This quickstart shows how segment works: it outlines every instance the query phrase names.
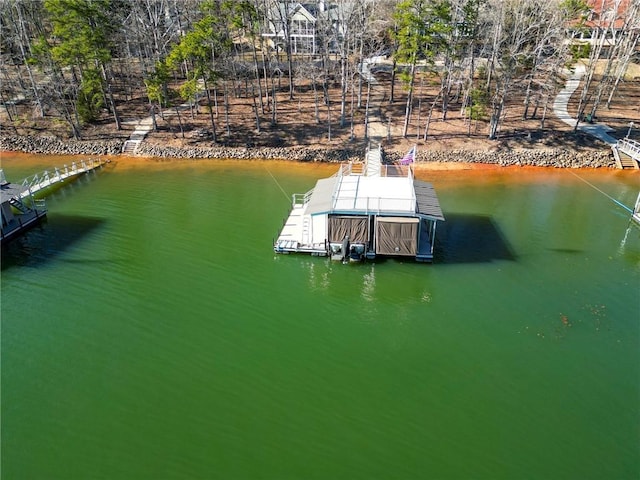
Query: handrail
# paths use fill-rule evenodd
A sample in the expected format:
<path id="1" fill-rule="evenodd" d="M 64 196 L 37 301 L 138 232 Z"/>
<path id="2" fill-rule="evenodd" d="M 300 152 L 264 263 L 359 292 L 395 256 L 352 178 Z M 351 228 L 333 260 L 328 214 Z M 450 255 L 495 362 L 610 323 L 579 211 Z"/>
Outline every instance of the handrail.
<path id="1" fill-rule="evenodd" d="M 305 205 L 309 202 L 314 191 L 314 189 L 312 189 L 307 192 L 303 194 L 301 193 L 296 193 L 292 195 L 292 206 L 301 205 Z"/>
<path id="2" fill-rule="evenodd" d="M 617 145 L 618 149 L 629 155 L 633 157 L 637 160 L 640 159 L 640 142 L 627 138 L 617 140 Z"/>
<path id="3" fill-rule="evenodd" d="M 338 199 L 332 199 L 332 208 L 336 211 L 341 211 L 340 204 L 344 203 L 350 205 L 343 210 L 354 211 L 362 211 L 367 214 L 374 213 L 380 213 L 382 210 L 381 205 L 385 202 L 392 203 L 392 208 L 387 205 L 384 209 L 385 213 L 393 214 L 394 213 L 401 213 L 405 214 L 409 211 L 415 211 L 415 207 L 416 203 L 415 198 L 406 198 L 402 199 L 382 196 L 378 197 L 367 197 L 359 198 L 360 202 L 356 202 L 358 196 L 342 196 Z"/>
<path id="4" fill-rule="evenodd" d="M 70 167 L 65 163 L 62 168 L 54 167 L 53 174 L 46 170 L 27 177 L 20 183 L 26 190 L 30 190 L 34 193 L 51 185 L 56 182 L 60 182 L 70 177 L 91 171 L 107 163 L 106 160 L 92 158 L 87 160 L 81 160 L 78 162 L 73 161 Z"/>

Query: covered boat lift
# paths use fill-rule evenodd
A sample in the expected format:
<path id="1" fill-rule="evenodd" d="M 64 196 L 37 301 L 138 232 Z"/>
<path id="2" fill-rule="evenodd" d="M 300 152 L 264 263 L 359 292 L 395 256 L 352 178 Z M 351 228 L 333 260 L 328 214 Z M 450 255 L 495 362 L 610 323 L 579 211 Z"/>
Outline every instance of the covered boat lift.
<path id="1" fill-rule="evenodd" d="M 418 261 L 433 261 L 433 255 L 437 222 L 445 220 L 432 184 L 415 179 L 412 165 L 383 165 L 381 161 L 381 149 L 367 153 L 366 162 L 359 164 L 343 164 L 335 175 L 329 178 L 318 180 L 314 189 L 304 194 L 293 194 L 292 210 L 274 246 L 274 251 L 278 253 L 309 253 L 315 255 L 330 255 L 334 258 L 344 260 L 372 259 L 378 256 L 410 257 Z"/>

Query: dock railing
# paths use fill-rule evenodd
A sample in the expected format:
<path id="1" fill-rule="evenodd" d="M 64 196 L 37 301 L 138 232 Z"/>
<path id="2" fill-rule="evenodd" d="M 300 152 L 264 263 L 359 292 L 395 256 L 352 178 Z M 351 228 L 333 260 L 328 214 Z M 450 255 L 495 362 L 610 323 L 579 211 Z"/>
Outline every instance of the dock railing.
<path id="1" fill-rule="evenodd" d="M 617 141 L 617 148 L 624 153 L 628 155 L 637 161 L 640 161 L 640 142 L 628 138 L 624 138 Z"/>
<path id="2" fill-rule="evenodd" d="M 405 216 L 410 212 L 415 212 L 416 198 L 406 198 L 402 199 L 387 197 L 365 197 L 359 198 L 355 196 L 342 196 L 339 198 L 332 198 L 332 208 L 335 212 L 346 211 L 352 214 L 356 212 L 366 215 L 383 213 L 386 215 L 396 215 Z"/>
<path id="3" fill-rule="evenodd" d="M 69 166 L 65 164 L 63 167 L 54 167 L 53 172 L 48 170 L 29 176 L 22 181 L 22 186 L 26 189 L 22 196 L 32 195 L 56 183 L 61 182 L 69 178 L 91 171 L 104 165 L 108 161 L 93 158 L 84 160 L 78 162 L 74 162 Z"/>
<path id="4" fill-rule="evenodd" d="M 292 207 L 306 205 L 309 201 L 314 191 L 313 189 L 303 194 L 297 193 L 292 195 Z"/>

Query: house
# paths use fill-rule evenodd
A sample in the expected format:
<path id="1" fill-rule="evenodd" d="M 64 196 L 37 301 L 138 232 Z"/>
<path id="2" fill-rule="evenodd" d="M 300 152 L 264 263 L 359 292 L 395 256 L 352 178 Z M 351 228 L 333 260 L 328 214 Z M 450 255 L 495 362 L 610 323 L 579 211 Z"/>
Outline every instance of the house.
<path id="1" fill-rule="evenodd" d="M 318 1 L 314 3 L 310 2 L 297 2 L 289 0 L 275 2 L 266 13 L 267 18 L 265 31 L 262 35 L 266 38 L 270 47 L 283 53 L 286 49 L 286 36 L 288 31 L 292 55 L 314 55 L 320 52 L 320 42 L 328 42 L 330 51 L 334 51 L 344 32 L 345 26 L 345 20 L 351 16 L 356 3 L 348 1 L 332 2 Z"/>
<path id="2" fill-rule="evenodd" d="M 603 46 L 611 47 L 622 34 L 626 34 L 631 30 L 637 30 L 640 26 L 637 19 L 639 14 L 638 4 L 628 0 L 585 0 L 588 10 L 583 18 L 571 22 L 570 32 L 573 44 L 589 44 L 594 45 L 603 41 Z"/>
<path id="3" fill-rule="evenodd" d="M 306 253 L 318 256 L 327 256 L 344 261 L 353 260 L 372 259 L 378 256 L 404 257 L 422 261 L 433 261 L 436 223 L 445 220 L 432 184 L 415 179 L 411 160 L 406 165 L 382 165 L 380 148 L 368 152 L 365 163 L 343 164 L 334 176 L 317 181 L 314 189 L 304 194 L 294 194 L 290 214 L 273 248 L 276 253 Z"/>
<path id="4" fill-rule="evenodd" d="M 263 35 L 268 41 L 270 47 L 279 51 L 285 51 L 285 43 L 286 33 L 288 30 L 292 54 L 316 54 L 318 46 L 318 41 L 316 29 L 319 14 L 324 11 L 324 2 L 319 2 L 318 6 L 311 4 L 304 4 L 288 1 L 282 1 L 276 3 L 268 13 L 267 24 L 267 30 Z"/>

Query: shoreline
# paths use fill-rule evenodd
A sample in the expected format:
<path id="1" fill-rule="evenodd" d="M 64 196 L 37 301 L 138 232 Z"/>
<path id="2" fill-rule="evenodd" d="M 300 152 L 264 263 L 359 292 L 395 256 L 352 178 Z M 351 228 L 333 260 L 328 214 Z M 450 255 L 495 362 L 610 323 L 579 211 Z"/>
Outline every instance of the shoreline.
<path id="1" fill-rule="evenodd" d="M 331 148 L 304 146 L 278 147 L 220 147 L 190 146 L 180 147 L 143 143 L 134 157 L 121 156 L 123 140 L 62 141 L 55 137 L 26 137 L 13 135 L 0 137 L 0 151 L 48 155 L 78 155 L 99 156 L 104 155 L 125 158 L 131 158 L 167 160 L 227 159 L 234 160 L 274 160 L 319 163 L 361 162 L 365 155 L 364 147 Z M 439 169 L 468 169 L 470 165 L 484 165 L 500 167 L 513 166 L 517 167 L 594 168 L 616 169 L 615 161 L 611 152 L 605 148 L 601 151 L 578 151 L 571 149 L 556 148 L 548 149 L 522 149 L 484 150 L 459 149 L 447 150 L 434 150 L 422 149 L 417 152 L 416 167 L 431 165 Z M 392 162 L 399 160 L 403 154 L 393 151 L 387 151 L 383 148 L 385 161 Z"/>

